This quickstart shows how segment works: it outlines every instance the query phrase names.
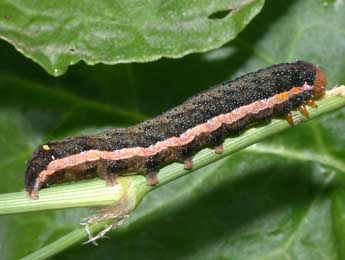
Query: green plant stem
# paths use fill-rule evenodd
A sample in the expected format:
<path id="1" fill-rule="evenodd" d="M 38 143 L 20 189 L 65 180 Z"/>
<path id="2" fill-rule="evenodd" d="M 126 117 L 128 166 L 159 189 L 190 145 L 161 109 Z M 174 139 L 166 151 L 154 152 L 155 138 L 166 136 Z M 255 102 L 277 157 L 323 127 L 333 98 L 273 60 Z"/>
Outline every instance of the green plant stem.
<path id="1" fill-rule="evenodd" d="M 47 192 L 43 189 L 38 200 L 31 200 L 27 198 L 24 192 L 19 192 L 0 195 L 0 214 L 11 214 L 34 211 L 58 209 L 61 208 L 87 207 L 108 205 L 118 200 L 123 190 L 122 184 L 115 187 L 104 187 L 104 182 L 99 181 L 77 183 L 74 185 L 68 185 L 61 187 L 52 188 L 50 192 Z"/>
<path id="2" fill-rule="evenodd" d="M 60 252 L 74 244 L 83 242 L 87 236 L 87 231 L 83 228 L 78 228 L 64 236 L 53 242 L 47 245 L 43 248 L 36 251 L 20 259 L 23 260 L 38 260 L 45 259 L 54 255 Z M 110 224 L 110 221 L 104 221 L 106 222 L 102 222 L 94 224 L 89 227 L 89 232 L 94 233 L 98 232 Z"/>
<path id="3" fill-rule="evenodd" d="M 274 134 L 290 128 L 292 126 L 284 120 L 273 119 L 271 123 L 257 128 L 253 128 L 248 130 L 240 136 L 233 138 L 228 138 L 224 143 L 224 153 L 220 155 L 216 154 L 210 149 L 204 149 L 195 156 L 193 170 L 186 171 L 181 164 L 175 163 L 163 168 L 158 174 L 159 182 L 155 187 L 147 186 L 144 178 L 140 176 L 132 176 L 123 178 L 120 182 L 121 188 L 115 189 L 112 196 L 106 192 L 107 188 L 98 181 L 91 181 L 86 183 L 63 186 L 60 191 L 58 187 L 47 189 L 39 194 L 43 197 L 38 200 L 31 203 L 34 204 L 21 210 L 14 211 L 11 207 L 4 207 L 0 206 L 1 212 L 11 213 L 38 210 L 43 210 L 46 205 L 55 205 L 45 208 L 48 209 L 63 207 L 81 206 L 75 203 L 68 205 L 62 205 L 53 201 L 61 199 L 61 192 L 64 192 L 64 196 L 65 202 L 76 200 L 75 196 L 78 195 L 79 198 L 83 198 L 80 194 L 84 194 L 84 199 L 89 202 L 78 201 L 85 206 L 103 206 L 115 203 L 130 189 L 131 194 L 135 193 L 136 199 L 136 204 L 133 209 L 139 204 L 142 197 L 151 190 L 202 167 L 212 162 L 229 155 Z M 86 239 L 87 234 L 84 228 L 79 228 L 27 256 L 22 259 L 44 259 L 60 252 L 74 244 Z M 295 124 L 297 125 L 319 116 L 341 108 L 345 106 L 345 87 L 339 87 L 330 93 L 341 93 L 342 96 L 333 95 L 326 97 L 318 102 L 318 108 L 314 109 L 308 109 L 310 116 L 307 118 L 298 113 L 293 113 Z M 110 221 L 106 222 L 91 224 L 89 230 L 93 233 L 101 231 Z M 14 193 L 11 198 L 14 203 L 19 202 L 23 203 L 23 193 Z M 7 194 L 0 196 L 0 205 L 5 205 L 2 202 L 9 198 L 11 194 Z M 95 198 L 97 192 L 101 193 L 100 197 L 104 197 L 104 201 Z M 49 196 L 52 196 L 45 203 L 39 202 Z M 86 190 L 88 190 L 94 188 L 95 192 L 82 193 Z M 35 202 L 42 206 L 34 206 Z M 125 178 L 129 182 L 124 182 Z"/>
<path id="4" fill-rule="evenodd" d="M 20 213 L 24 212 L 81 207 L 95 207 L 111 205 L 115 203 L 127 192 L 129 183 L 135 186 L 133 190 L 141 197 L 147 192 L 180 177 L 222 158 L 275 134 L 292 127 L 286 120 L 278 119 L 273 119 L 272 122 L 264 126 L 249 129 L 239 136 L 226 139 L 224 143 L 224 153 L 220 155 L 208 148 L 201 151 L 193 158 L 193 170 L 185 170 L 182 164 L 178 163 L 174 163 L 161 169 L 158 175 L 159 183 L 153 187 L 147 186 L 145 178 L 139 175 L 128 176 L 119 178 L 120 185 L 112 187 L 106 187 L 103 180 L 92 180 L 71 184 L 57 185 L 48 189 L 42 189 L 39 194 L 40 198 L 37 200 L 31 200 L 26 197 L 24 192 L 9 193 L 0 195 L 0 215 Z M 305 117 L 299 113 L 295 112 L 293 113 L 295 124 L 297 125 L 329 112 L 339 109 L 345 106 L 345 97 L 337 95 L 330 95 L 317 102 L 319 108 L 308 108 L 310 117 Z M 330 93 L 334 93 L 338 90 L 344 90 L 345 87 L 339 87 Z"/>
<path id="5" fill-rule="evenodd" d="M 7 214 L 31 211 L 73 207 L 98 206 L 110 205 L 118 202 L 124 196 L 126 192 L 135 195 L 135 202 L 131 208 L 134 209 L 140 202 L 142 198 L 147 192 L 204 166 L 212 162 L 229 155 L 277 133 L 282 132 L 292 126 L 284 120 L 279 119 L 275 119 L 267 125 L 249 129 L 239 136 L 234 138 L 228 138 L 224 143 L 224 153 L 220 155 L 216 154 L 210 149 L 204 149 L 195 156 L 192 170 L 185 170 L 181 164 L 175 163 L 161 169 L 158 175 L 159 183 L 153 187 L 147 186 L 144 177 L 138 175 L 121 178 L 119 188 L 112 188 L 106 187 L 98 180 L 94 180 L 82 183 L 71 185 L 63 185 L 40 191 L 40 200 L 32 201 L 24 198 L 24 193 L 19 193 L 5 194 L 0 196 L 0 214 Z M 305 117 L 297 112 L 293 113 L 295 124 L 297 125 L 332 111 L 345 107 L 345 87 L 340 87 L 331 91 L 329 95 L 318 102 L 318 108 L 312 108 L 308 109 L 309 117 Z M 27 256 L 22 259 L 44 259 L 57 253 L 76 243 L 86 239 L 87 234 L 84 228 L 79 228 L 59 239 Z M 96 223 L 89 226 L 92 233 L 98 232 L 103 229 L 105 225 L 111 223 L 109 222 Z M 55 202 L 59 200 L 64 202 Z"/>

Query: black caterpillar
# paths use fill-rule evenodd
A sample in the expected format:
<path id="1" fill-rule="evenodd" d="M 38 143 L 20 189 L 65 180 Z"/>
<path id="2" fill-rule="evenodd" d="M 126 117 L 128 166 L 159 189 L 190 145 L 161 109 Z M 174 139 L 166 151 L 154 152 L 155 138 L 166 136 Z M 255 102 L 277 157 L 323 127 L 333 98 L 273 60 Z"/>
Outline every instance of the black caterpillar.
<path id="1" fill-rule="evenodd" d="M 225 82 L 193 96 L 180 105 L 157 117 L 128 128 L 116 128 L 99 135 L 71 137 L 60 141 L 53 141 L 40 146 L 33 154 L 32 158 L 27 164 L 25 176 L 25 188 L 30 198 L 37 198 L 40 187 L 50 184 L 82 179 L 98 176 L 105 179 L 108 185 L 117 184 L 116 177 L 129 172 L 137 172 L 146 175 L 148 185 L 154 185 L 158 182 L 156 174 L 160 167 L 175 161 L 184 163 L 185 168 L 192 168 L 192 156 L 204 147 L 213 147 L 217 153 L 222 153 L 222 143 L 227 136 L 234 134 L 256 122 L 269 119 L 275 116 L 282 116 L 286 115 L 289 122 L 293 123 L 290 111 L 298 107 L 303 114 L 307 114 L 304 104 L 315 105 L 311 99 L 321 97 L 325 93 L 326 76 L 316 65 L 301 61 L 294 63 L 279 64 L 245 75 L 234 80 Z"/>

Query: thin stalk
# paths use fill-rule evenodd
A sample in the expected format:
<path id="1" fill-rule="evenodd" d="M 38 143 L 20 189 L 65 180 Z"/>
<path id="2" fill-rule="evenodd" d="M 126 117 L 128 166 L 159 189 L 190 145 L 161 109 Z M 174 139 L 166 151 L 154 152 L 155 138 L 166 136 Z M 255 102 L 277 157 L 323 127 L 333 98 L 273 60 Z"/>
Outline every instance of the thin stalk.
<path id="1" fill-rule="evenodd" d="M 130 176 L 121 178 L 119 187 L 104 187 L 104 182 L 98 180 L 94 180 L 70 185 L 60 185 L 41 191 L 39 200 L 34 201 L 26 199 L 23 192 L 0 195 L 0 214 L 10 214 L 23 212 L 62 208 L 99 206 L 112 205 L 119 203 L 121 198 L 125 196 L 129 196 L 132 202 L 129 208 L 134 210 L 146 193 L 153 189 L 157 188 L 184 175 L 188 174 L 202 167 L 251 145 L 275 134 L 284 131 L 292 126 L 284 120 L 279 119 L 275 119 L 267 125 L 249 129 L 239 136 L 232 138 L 228 138 L 224 143 L 224 153 L 220 155 L 216 154 L 210 149 L 205 149 L 200 152 L 194 157 L 192 170 L 185 170 L 181 164 L 175 163 L 161 169 L 158 175 L 159 183 L 153 187 L 147 186 L 145 179 L 141 176 Z M 308 108 L 309 117 L 305 117 L 298 113 L 293 113 L 295 124 L 297 125 L 338 109 L 345 107 L 345 85 L 334 89 L 329 92 L 327 96 L 318 102 L 318 108 Z M 29 255 L 22 259 L 44 259 L 60 252 L 70 246 L 86 239 L 88 235 L 84 228 L 79 228 Z M 92 233 L 100 232 L 105 226 L 110 224 L 110 221 L 105 221 L 91 224 L 89 228 Z"/>
<path id="2" fill-rule="evenodd" d="M 0 215 L 39 211 L 80 207 L 96 207 L 113 205 L 121 199 L 124 194 L 128 192 L 128 186 L 133 184 L 133 191 L 142 197 L 147 192 L 182 176 L 190 173 L 213 162 L 236 152 L 275 134 L 292 127 L 286 120 L 278 119 L 273 119 L 269 124 L 249 129 L 242 134 L 236 137 L 226 139 L 224 143 L 224 154 L 215 154 L 213 150 L 206 148 L 199 152 L 193 159 L 193 169 L 186 171 L 181 163 L 174 163 L 161 169 L 158 175 L 159 183 L 153 187 L 147 186 L 146 182 L 144 177 L 139 175 L 128 176 L 119 178 L 119 185 L 112 187 L 106 187 L 103 180 L 96 179 L 69 184 L 62 184 L 46 189 L 42 189 L 39 194 L 40 198 L 37 200 L 31 200 L 26 197 L 24 192 L 9 193 L 0 195 Z M 299 113 L 295 112 L 293 114 L 295 125 L 298 125 L 322 115 L 341 108 L 345 106 L 345 85 L 329 91 L 326 97 L 318 101 L 318 108 L 308 108 L 309 117 L 305 117 Z"/>
<path id="3" fill-rule="evenodd" d="M 20 259 L 23 260 L 38 260 L 45 259 L 54 255 L 60 252 L 74 244 L 83 242 L 87 236 L 88 235 L 85 229 L 83 228 L 78 228 L 64 236 L 53 242 L 47 245 L 43 248 L 34 252 L 33 253 L 22 258 Z M 103 229 L 108 225 L 110 224 L 110 221 L 107 221 L 98 223 L 91 225 L 88 230 L 92 233 L 94 233 L 98 232 Z"/>

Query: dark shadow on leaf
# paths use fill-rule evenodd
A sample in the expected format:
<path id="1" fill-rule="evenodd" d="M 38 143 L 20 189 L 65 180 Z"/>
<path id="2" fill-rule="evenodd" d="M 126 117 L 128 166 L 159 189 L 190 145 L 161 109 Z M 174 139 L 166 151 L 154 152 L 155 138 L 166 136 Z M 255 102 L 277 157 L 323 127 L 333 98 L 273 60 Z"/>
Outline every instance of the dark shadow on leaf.
<path id="1" fill-rule="evenodd" d="M 232 10 L 230 9 L 226 10 L 221 10 L 213 13 L 208 16 L 208 19 L 214 20 L 221 19 L 225 18 Z"/>

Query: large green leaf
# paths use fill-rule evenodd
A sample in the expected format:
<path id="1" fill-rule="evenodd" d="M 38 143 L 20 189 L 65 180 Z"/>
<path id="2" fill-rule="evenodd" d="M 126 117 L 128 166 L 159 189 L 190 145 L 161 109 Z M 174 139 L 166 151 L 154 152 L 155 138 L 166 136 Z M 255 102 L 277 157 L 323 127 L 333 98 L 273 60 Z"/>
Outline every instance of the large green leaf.
<path id="1" fill-rule="evenodd" d="M 14 45 L 18 50 L 38 63 L 51 74 L 57 76 L 63 74 L 69 66 L 82 60 L 89 64 L 104 63 L 109 64 L 152 61 L 162 57 L 180 57 L 189 53 L 211 50 L 224 44 L 236 36 L 262 8 L 265 0 L 218 0 L 211 3 L 207 0 L 181 1 L 151 0 L 142 1 L 134 0 L 92 1 L 60 1 L 6 0 L 0 2 L 0 37 Z"/>
<path id="2" fill-rule="evenodd" d="M 126 224 L 109 234 L 110 240 L 101 240 L 98 248 L 91 245 L 75 247 L 55 258 L 68 259 L 84 258 L 89 259 L 268 259 L 345 259 L 345 206 L 345 136 L 344 129 L 345 111 L 341 110 L 278 135 L 156 190 L 148 195 Z M 161 60 L 155 63 L 110 66 L 100 65 L 90 67 L 80 63 L 59 79 L 51 79 L 18 54 L 8 45 L 2 44 L 0 51 L 7 63 L 0 63 L 0 142 L 1 192 L 18 191 L 22 188 L 24 161 L 28 159 L 35 145 L 45 140 L 109 126 L 128 125 L 159 113 L 179 103 L 192 94 L 220 81 L 275 63 L 304 59 L 320 65 L 326 70 L 330 86 L 344 83 L 345 55 L 345 6 L 342 1 L 321 1 L 309 0 L 283 1 L 269 0 L 260 15 L 232 43 L 220 49 L 205 54 L 191 55 L 179 60 Z M 3 259 L 15 259 L 39 248 L 78 226 L 79 218 L 91 213 L 87 210 L 70 210 L 36 213 L 0 218 L 0 240 Z"/>

